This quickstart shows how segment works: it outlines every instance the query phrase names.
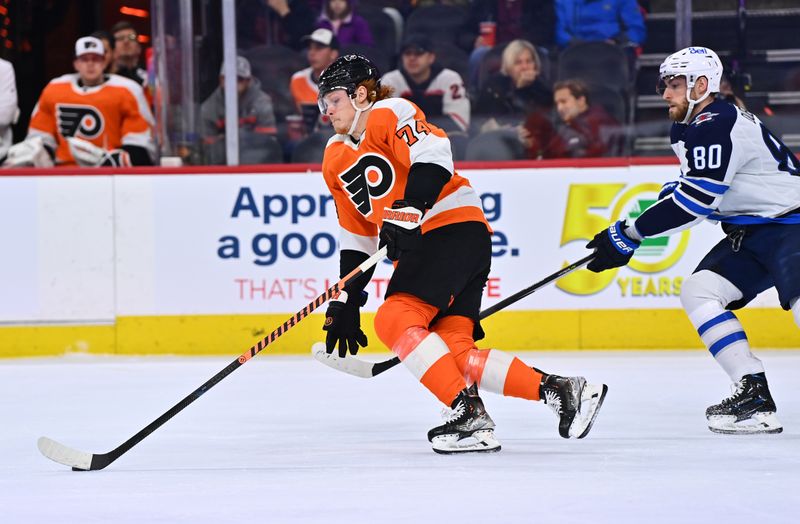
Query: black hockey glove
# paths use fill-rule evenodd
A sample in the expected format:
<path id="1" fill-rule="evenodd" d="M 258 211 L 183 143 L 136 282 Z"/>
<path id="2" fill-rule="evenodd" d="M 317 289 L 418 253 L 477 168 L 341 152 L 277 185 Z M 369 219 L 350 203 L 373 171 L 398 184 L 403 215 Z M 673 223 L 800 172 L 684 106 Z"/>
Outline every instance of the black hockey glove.
<path id="1" fill-rule="evenodd" d="M 610 269 L 623 266 L 629 262 L 640 243 L 628 237 L 624 232 L 627 225 L 625 221 L 619 221 L 595 235 L 594 239 L 587 243 L 586 248 L 591 249 L 595 248 L 595 255 L 593 260 L 589 263 L 587 267 L 590 271 L 598 273 Z"/>
<path id="2" fill-rule="evenodd" d="M 403 253 L 415 249 L 421 237 L 421 223 L 424 212 L 424 204 L 413 201 L 398 200 L 393 203 L 392 208 L 384 208 L 383 223 L 379 236 L 381 246 L 387 245 L 387 258 L 393 261 L 398 260 Z"/>
<path id="3" fill-rule="evenodd" d="M 343 290 L 337 298 L 331 300 L 327 309 L 323 330 L 327 332 L 326 341 L 326 352 L 331 354 L 338 343 L 338 351 L 339 357 L 344 358 L 348 351 L 353 355 L 357 354 L 359 346 L 364 347 L 368 344 L 368 339 L 360 327 L 360 307 L 366 303 L 367 296 L 366 292 L 359 293 L 355 299 L 349 297 Z"/>

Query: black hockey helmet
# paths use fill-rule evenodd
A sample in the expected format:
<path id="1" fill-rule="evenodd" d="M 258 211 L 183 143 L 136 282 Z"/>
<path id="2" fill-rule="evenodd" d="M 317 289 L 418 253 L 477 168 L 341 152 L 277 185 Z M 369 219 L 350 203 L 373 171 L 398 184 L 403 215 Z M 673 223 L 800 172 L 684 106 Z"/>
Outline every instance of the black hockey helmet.
<path id="1" fill-rule="evenodd" d="M 377 87 L 380 87 L 380 73 L 374 63 L 364 56 L 356 54 L 349 54 L 338 58 L 322 72 L 318 83 L 320 108 L 324 113 L 322 98 L 333 90 L 342 89 L 346 91 L 351 98 L 359 84 L 367 80 L 374 79 L 377 83 Z"/>

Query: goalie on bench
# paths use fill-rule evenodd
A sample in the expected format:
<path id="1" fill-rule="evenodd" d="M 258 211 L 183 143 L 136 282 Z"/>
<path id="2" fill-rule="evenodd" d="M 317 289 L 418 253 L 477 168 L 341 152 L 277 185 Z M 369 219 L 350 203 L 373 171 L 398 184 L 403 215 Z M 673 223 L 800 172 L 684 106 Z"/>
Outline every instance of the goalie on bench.
<path id="1" fill-rule="evenodd" d="M 154 121 L 142 89 L 136 82 L 117 75 L 107 75 L 103 73 L 104 48 L 102 42 L 94 37 L 82 37 L 76 41 L 74 65 L 76 72 L 53 79 L 44 89 L 32 114 L 26 139 L 10 148 L 4 165 L 10 167 L 32 166 L 37 167 L 66 166 L 107 166 L 152 165 L 155 148 L 152 132 Z"/>
<path id="2" fill-rule="evenodd" d="M 494 424 L 478 394 L 478 389 L 531 400 L 543 400 L 559 417 L 559 434 L 565 438 L 583 438 L 589 431 L 605 395 L 606 385 L 590 385 L 581 377 L 560 377 L 526 366 L 521 360 L 495 349 L 479 350 L 474 343 L 484 336 L 478 321 L 482 292 L 489 274 L 491 259 L 491 232 L 478 196 L 466 179 L 455 173 L 449 140 L 442 130 L 428 123 L 423 112 L 407 99 L 390 98 L 391 90 L 380 85 L 378 69 L 363 55 L 341 56 L 321 74 L 319 85 L 319 110 L 330 118 L 337 134 L 329 140 L 323 158 L 322 173 L 336 204 L 340 230 L 340 274 L 345 275 L 369 257 L 379 243 L 387 247 L 389 258 L 397 264 L 374 322 L 378 337 L 398 356 L 415 377 L 447 407 L 445 423 L 428 431 L 435 452 L 445 453 L 498 451 L 501 444 L 493 437 Z M 326 309 L 327 352 L 354 353 L 368 342 L 360 326 L 360 308 L 367 301 L 364 289 L 372 276 L 371 270 L 346 288 Z"/>
<path id="3" fill-rule="evenodd" d="M 734 383 L 734 394 L 706 410 L 709 430 L 720 433 L 779 433 L 783 429 L 776 416 L 776 407 L 769 390 L 762 362 L 752 354 L 743 327 L 732 311 L 743 307 L 759 293 L 773 287 L 777 288 L 781 306 L 792 311 L 796 323 L 800 324 L 800 284 L 796 262 L 800 256 L 800 165 L 792 152 L 753 115 L 718 97 L 723 68 L 715 52 L 704 47 L 690 47 L 672 54 L 661 64 L 659 88 L 673 121 L 671 133 L 672 146 L 680 161 L 680 180 L 665 185 L 658 201 L 630 224 L 621 221 L 598 233 L 586 247 L 596 249 L 596 257 L 587 267 L 596 272 L 627 265 L 642 239 L 678 232 L 707 219 L 720 222 L 727 237 L 714 246 L 682 285 L 681 302 L 703 342 Z"/>

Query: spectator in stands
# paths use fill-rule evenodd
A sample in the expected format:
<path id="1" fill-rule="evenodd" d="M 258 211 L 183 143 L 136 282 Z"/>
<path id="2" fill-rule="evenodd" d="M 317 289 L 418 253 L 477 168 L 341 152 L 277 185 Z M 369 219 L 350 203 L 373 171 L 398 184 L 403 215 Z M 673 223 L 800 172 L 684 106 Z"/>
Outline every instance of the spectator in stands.
<path id="1" fill-rule="evenodd" d="M 621 154 L 621 145 L 622 129 L 620 123 L 605 111 L 603 107 L 591 104 L 588 85 L 579 80 L 566 80 L 554 84 L 554 100 L 557 112 L 561 121 L 557 128 L 557 136 L 546 146 L 542 156 L 548 158 L 568 157 L 575 158 L 611 156 Z M 532 127 L 527 122 L 525 127 Z M 532 148 L 536 144 L 528 144 Z"/>
<path id="2" fill-rule="evenodd" d="M 317 103 L 319 75 L 339 56 L 339 41 L 330 29 L 319 28 L 313 31 L 310 35 L 306 35 L 303 40 L 307 45 L 306 57 L 310 66 L 293 74 L 290 83 L 290 90 L 298 112 L 303 117 L 309 131 L 314 131 L 315 123 L 320 123 L 323 117 L 319 112 Z"/>
<path id="3" fill-rule="evenodd" d="M 302 37 L 313 31 L 315 17 L 306 0 L 240 0 L 236 2 L 237 42 L 239 49 L 246 49 L 260 45 L 283 45 L 299 50 L 303 47 Z"/>
<path id="4" fill-rule="evenodd" d="M 89 35 L 99 39 L 103 43 L 104 49 L 104 72 L 108 74 L 115 73 L 114 52 L 114 40 L 110 33 L 104 30 L 98 30 Z"/>
<path id="5" fill-rule="evenodd" d="M 556 5 L 556 42 L 561 48 L 578 43 L 588 41 L 604 41 L 626 46 L 639 47 L 644 43 L 646 36 L 646 30 L 642 14 L 636 0 L 557 0 Z"/>
<path id="6" fill-rule="evenodd" d="M 373 36 L 367 21 L 356 13 L 354 7 L 355 0 L 326 0 L 322 13 L 317 23 L 317 27 L 331 30 L 341 45 L 357 44 L 369 46 L 374 46 Z"/>
<path id="7" fill-rule="evenodd" d="M 12 130 L 11 126 L 16 122 L 19 112 L 14 68 L 10 62 L 0 59 L 0 163 L 4 159 L 13 141 Z"/>
<path id="8" fill-rule="evenodd" d="M 490 78 L 480 93 L 473 113 L 490 116 L 496 121 L 517 124 L 530 112 L 548 112 L 552 107 L 552 92 L 540 77 L 541 66 L 539 56 L 535 48 L 530 42 L 523 40 L 514 40 L 507 45 L 503 52 L 501 70 Z"/>
<path id="9" fill-rule="evenodd" d="M 152 128 L 154 121 L 140 84 L 119 75 L 107 75 L 103 73 L 104 55 L 103 43 L 98 39 L 90 36 L 77 39 L 75 46 L 75 59 L 73 63 L 76 73 L 64 75 L 51 80 L 42 92 L 30 120 L 28 134 L 25 140 L 11 147 L 6 163 L 14 166 L 33 165 L 38 167 L 53 166 L 53 159 L 57 165 L 106 166 L 151 165 L 155 152 Z"/>
<path id="10" fill-rule="evenodd" d="M 139 42 L 137 32 L 129 22 L 125 21 L 120 21 L 113 26 L 110 32 L 114 40 L 113 50 L 114 62 L 113 68 L 116 74 L 120 75 L 135 81 L 140 85 L 145 87 L 147 83 L 147 73 L 145 69 L 141 67 L 141 62 L 142 48 Z"/>
<path id="11" fill-rule="evenodd" d="M 453 70 L 444 68 L 436 62 L 436 55 L 431 40 L 422 34 L 412 34 L 404 40 L 401 49 L 402 64 L 400 68 L 386 73 L 381 80 L 382 85 L 393 87 L 395 95 L 410 100 L 423 110 L 428 121 L 442 128 L 450 135 L 454 132 L 468 132 L 470 117 L 470 103 L 461 76 Z"/>
<path id="12" fill-rule="evenodd" d="M 277 130 L 271 97 L 262 91 L 259 80 L 252 76 L 250 62 L 239 55 L 236 61 L 240 163 L 260 163 L 259 152 L 264 149 L 264 142 L 270 137 L 275 137 Z M 225 126 L 224 63 L 219 76 L 220 86 L 202 103 L 201 110 L 203 143 L 206 147 L 206 163 L 211 164 L 225 164 Z"/>
<path id="13" fill-rule="evenodd" d="M 542 48 L 551 47 L 554 42 L 555 14 L 553 0 L 473 0 L 469 14 L 458 40 L 458 45 L 470 53 L 469 66 L 469 80 L 471 86 L 477 86 L 479 66 L 486 53 L 494 46 L 502 46 L 513 40 L 524 39 Z M 482 29 L 489 30 L 487 35 Z"/>

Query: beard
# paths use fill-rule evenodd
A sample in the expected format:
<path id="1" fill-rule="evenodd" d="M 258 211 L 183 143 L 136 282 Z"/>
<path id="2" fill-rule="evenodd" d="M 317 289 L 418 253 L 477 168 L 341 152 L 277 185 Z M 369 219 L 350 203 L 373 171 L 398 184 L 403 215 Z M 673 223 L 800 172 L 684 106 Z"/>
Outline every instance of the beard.
<path id="1" fill-rule="evenodd" d="M 689 106 L 688 101 L 683 101 L 681 105 L 672 107 L 669 108 L 669 118 L 675 122 L 681 122 L 685 118 L 688 111 Z"/>

